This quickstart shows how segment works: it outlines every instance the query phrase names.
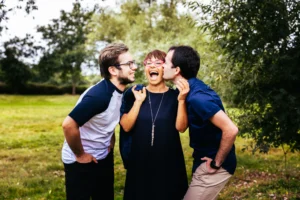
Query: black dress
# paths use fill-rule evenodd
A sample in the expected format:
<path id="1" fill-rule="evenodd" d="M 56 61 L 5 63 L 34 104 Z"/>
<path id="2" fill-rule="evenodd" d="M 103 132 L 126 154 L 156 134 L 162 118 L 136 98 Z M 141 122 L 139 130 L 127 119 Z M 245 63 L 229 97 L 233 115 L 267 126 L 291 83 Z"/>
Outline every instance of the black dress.
<path id="1" fill-rule="evenodd" d="M 131 150 L 128 156 L 127 170 L 124 196 L 124 200 L 181 200 L 184 196 L 188 187 L 187 177 L 184 158 L 181 144 L 179 134 L 175 126 L 178 102 L 177 100 L 178 92 L 170 88 L 164 95 L 162 100 L 163 93 L 150 93 L 153 117 L 154 119 L 161 101 L 162 103 L 155 121 L 155 128 L 153 146 L 151 146 L 151 141 L 152 121 L 149 100 L 149 93 L 147 90 L 147 97 L 141 106 L 140 111 L 135 124 L 131 132 L 132 135 Z M 122 108 L 124 113 L 128 113 L 135 99 L 130 87 L 124 95 Z"/>

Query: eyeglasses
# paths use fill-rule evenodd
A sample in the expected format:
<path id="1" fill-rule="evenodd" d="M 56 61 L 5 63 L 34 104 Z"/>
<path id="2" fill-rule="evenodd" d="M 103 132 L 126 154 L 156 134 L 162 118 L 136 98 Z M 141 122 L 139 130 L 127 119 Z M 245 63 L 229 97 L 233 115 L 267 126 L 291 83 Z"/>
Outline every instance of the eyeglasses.
<path id="1" fill-rule="evenodd" d="M 152 62 L 148 60 L 149 61 L 145 61 L 144 64 L 146 67 L 154 66 L 157 67 L 161 67 L 164 63 L 164 61 L 159 60 Z"/>
<path id="2" fill-rule="evenodd" d="M 118 67 L 122 66 L 120 65 L 125 65 L 129 66 L 130 69 L 134 69 L 132 68 L 137 67 L 137 65 L 135 61 L 133 60 L 134 61 L 129 61 L 125 63 L 116 64 L 115 66 Z"/>

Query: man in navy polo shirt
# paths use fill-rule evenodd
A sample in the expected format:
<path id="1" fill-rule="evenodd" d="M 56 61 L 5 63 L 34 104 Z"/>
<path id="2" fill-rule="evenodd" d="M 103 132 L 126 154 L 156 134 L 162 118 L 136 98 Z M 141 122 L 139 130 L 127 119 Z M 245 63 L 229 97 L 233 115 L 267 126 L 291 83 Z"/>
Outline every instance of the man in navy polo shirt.
<path id="1" fill-rule="evenodd" d="M 164 74 L 163 78 L 167 80 L 171 80 L 175 83 L 182 78 L 188 79 L 190 87 L 190 91 L 186 99 L 189 124 L 190 146 L 194 149 L 193 156 L 194 160 L 192 169 L 193 173 L 192 181 L 186 194 L 183 200 L 211 200 L 216 199 L 218 195 L 235 171 L 236 165 L 236 159 L 234 143 L 238 130 L 236 126 L 226 114 L 220 98 L 210 87 L 200 80 L 196 78 L 200 65 L 200 57 L 197 51 L 189 46 L 174 46 L 169 49 L 166 57 L 166 61 L 164 65 Z"/>
<path id="2" fill-rule="evenodd" d="M 134 75 L 137 67 L 131 55 L 128 50 L 128 47 L 123 44 L 110 44 L 103 49 L 100 53 L 99 60 L 101 74 L 104 79 L 86 90 L 80 97 L 75 107 L 65 119 L 62 125 L 65 137 L 62 152 L 62 160 L 64 164 L 65 172 L 66 195 L 68 199 L 74 200 L 78 199 L 83 200 L 114 200 L 114 190 L 113 186 L 114 182 L 113 148 L 114 146 L 114 129 L 119 122 L 120 114 L 120 109 L 123 92 L 127 84 L 134 82 Z"/>

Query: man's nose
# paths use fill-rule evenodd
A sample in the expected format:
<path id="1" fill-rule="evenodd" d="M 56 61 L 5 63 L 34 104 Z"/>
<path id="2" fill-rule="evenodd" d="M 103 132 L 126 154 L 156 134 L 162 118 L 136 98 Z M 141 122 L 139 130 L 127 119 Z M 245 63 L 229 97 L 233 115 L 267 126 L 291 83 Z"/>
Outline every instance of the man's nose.
<path id="1" fill-rule="evenodd" d="M 133 64 L 135 65 L 130 69 L 134 71 L 137 70 L 138 66 L 137 64 Z"/>

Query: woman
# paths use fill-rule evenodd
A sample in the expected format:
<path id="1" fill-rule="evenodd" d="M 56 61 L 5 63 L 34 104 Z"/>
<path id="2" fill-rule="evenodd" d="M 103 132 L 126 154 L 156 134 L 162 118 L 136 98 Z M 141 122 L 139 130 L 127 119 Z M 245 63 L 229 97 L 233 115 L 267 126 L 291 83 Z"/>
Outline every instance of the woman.
<path id="1" fill-rule="evenodd" d="M 186 130 L 188 124 L 185 103 L 185 99 L 189 90 L 188 82 L 185 80 L 180 80 L 176 85 L 179 91 L 168 88 L 163 79 L 163 64 L 165 60 L 166 53 L 158 50 L 154 50 L 147 55 L 144 61 L 145 71 L 149 84 L 138 91 L 135 85 L 126 91 L 123 98 L 122 115 L 120 123 L 125 132 L 130 132 L 132 136 L 131 150 L 128 158 L 126 179 L 124 195 L 124 200 L 180 200 L 183 198 L 188 186 L 186 170 L 182 148 L 178 131 L 183 132 Z"/>

